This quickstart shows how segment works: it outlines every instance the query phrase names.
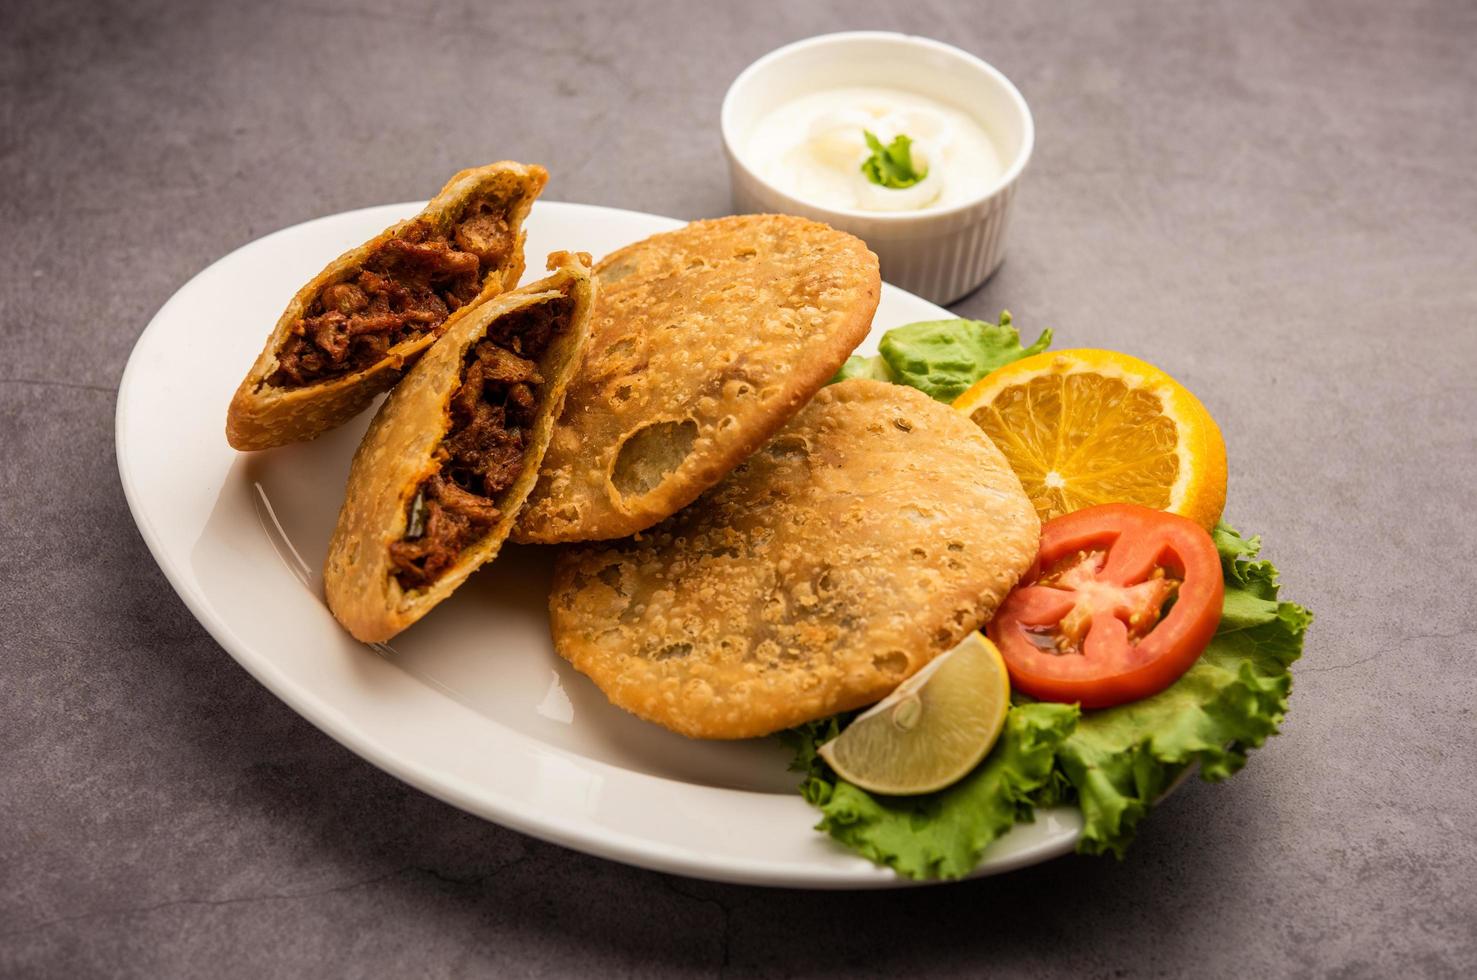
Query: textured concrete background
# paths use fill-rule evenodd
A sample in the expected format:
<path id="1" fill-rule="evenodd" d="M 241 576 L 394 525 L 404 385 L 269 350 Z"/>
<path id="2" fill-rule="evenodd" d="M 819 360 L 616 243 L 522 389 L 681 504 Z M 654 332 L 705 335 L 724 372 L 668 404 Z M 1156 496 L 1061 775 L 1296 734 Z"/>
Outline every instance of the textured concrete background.
<path id="1" fill-rule="evenodd" d="M 0 4 L 0 510 L 6 598 L 0 612 L 0 975 L 393 975 L 960 974 L 1213 977 L 1477 974 L 1477 811 L 1472 600 L 1477 591 L 1477 523 L 1472 517 L 1477 351 L 1477 4 L 1400 2 L 1186 5 L 884 2 L 626 5 L 341 3 L 7 2 Z M 112 455 L 113 394 L 131 346 L 153 313 L 193 272 L 263 233 L 322 214 L 427 195 L 456 168 L 505 156 L 545 163 L 554 175 L 546 196 L 693 217 L 724 214 L 729 201 L 715 122 L 724 87 L 747 62 L 792 38 L 856 27 L 896 28 L 942 38 L 978 53 L 1016 79 L 1036 112 L 1040 135 L 1004 270 L 957 311 L 988 316 L 1007 305 L 1026 329 L 1054 325 L 1063 344 L 1117 347 L 1151 357 L 1197 390 L 1225 427 L 1232 461 L 1229 518 L 1264 537 L 1292 595 L 1318 612 L 1284 733 L 1226 785 L 1191 784 L 1152 815 L 1126 864 L 1072 857 L 994 880 L 900 894 L 777 893 L 675 879 L 568 852 L 479 821 L 408 789 L 333 743 L 256 685 L 196 624 L 153 565 L 125 509 Z"/>

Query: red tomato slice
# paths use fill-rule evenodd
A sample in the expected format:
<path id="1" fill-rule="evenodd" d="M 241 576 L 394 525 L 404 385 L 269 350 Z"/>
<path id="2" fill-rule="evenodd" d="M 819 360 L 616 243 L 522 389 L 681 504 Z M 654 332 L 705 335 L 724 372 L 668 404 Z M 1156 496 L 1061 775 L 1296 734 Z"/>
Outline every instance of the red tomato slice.
<path id="1" fill-rule="evenodd" d="M 1218 552 L 1210 535 L 1189 519 L 1133 504 L 1117 503 L 1081 509 L 1044 524 L 1037 567 L 1006 599 L 986 631 L 1003 655 L 1013 687 L 1040 700 L 1080 703 L 1084 708 L 1102 708 L 1144 698 L 1167 688 L 1193 665 L 1212 637 L 1221 619 L 1224 586 Z M 1162 609 L 1171 596 L 1175 600 L 1166 615 Z"/>

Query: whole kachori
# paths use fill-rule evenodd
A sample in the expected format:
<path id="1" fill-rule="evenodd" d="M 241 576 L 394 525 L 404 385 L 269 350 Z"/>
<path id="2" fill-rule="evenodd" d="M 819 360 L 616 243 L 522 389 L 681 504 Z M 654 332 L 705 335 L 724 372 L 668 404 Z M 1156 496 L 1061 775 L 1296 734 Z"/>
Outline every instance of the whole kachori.
<path id="1" fill-rule="evenodd" d="M 826 387 L 779 433 L 692 505 L 648 531 L 625 540 L 566 548 L 558 558 L 550 604 L 555 649 L 597 684 L 613 703 L 638 716 L 694 738 L 756 737 L 877 701 L 910 675 L 984 625 L 1036 556 L 1040 526 L 1034 508 L 999 450 L 968 418 L 910 388 L 858 378 Z"/>
<path id="2" fill-rule="evenodd" d="M 859 239 L 819 223 L 792 216 L 752 215 L 700 221 L 623 248 L 604 258 L 596 268 L 599 289 L 589 349 L 568 396 L 537 483 L 519 519 L 514 540 L 547 543 L 617 538 L 647 528 L 694 500 L 776 432 L 827 382 L 867 333 L 881 293 L 877 259 Z"/>

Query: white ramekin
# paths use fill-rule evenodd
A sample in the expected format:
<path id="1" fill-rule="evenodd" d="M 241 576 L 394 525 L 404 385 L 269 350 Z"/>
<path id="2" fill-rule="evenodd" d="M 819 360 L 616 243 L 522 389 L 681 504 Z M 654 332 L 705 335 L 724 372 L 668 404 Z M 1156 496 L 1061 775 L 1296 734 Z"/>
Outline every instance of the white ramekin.
<path id="1" fill-rule="evenodd" d="M 809 38 L 778 49 L 755 61 L 733 81 L 721 109 L 722 138 L 729 162 L 734 208 L 737 213 L 778 212 L 809 217 L 860 237 L 879 257 L 883 278 L 894 284 L 939 304 L 951 303 L 982 284 L 1000 265 L 1016 185 L 1034 149 L 1034 122 L 1021 92 L 1000 72 L 977 57 L 942 42 L 891 32 L 845 32 Z M 939 100 L 971 115 L 991 134 L 1006 166 L 1002 177 L 989 191 L 970 201 L 949 208 L 911 212 L 875 212 L 819 206 L 791 196 L 759 176 L 745 161 L 744 150 L 754 126 L 764 115 L 785 101 L 820 89 L 841 86 L 883 86 L 901 88 Z"/>

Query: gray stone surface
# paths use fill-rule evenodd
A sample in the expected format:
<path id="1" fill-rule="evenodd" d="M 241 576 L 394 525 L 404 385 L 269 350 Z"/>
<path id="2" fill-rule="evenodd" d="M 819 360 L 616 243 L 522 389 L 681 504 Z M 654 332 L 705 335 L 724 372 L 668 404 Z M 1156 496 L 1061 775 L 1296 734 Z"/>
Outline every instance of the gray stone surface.
<path id="1" fill-rule="evenodd" d="M 1477 353 L 1477 7 L 1466 1 L 1206 5 L 868 2 L 628 5 L 339 3 L 7 2 L 0 4 L 0 510 L 6 598 L 0 611 L 0 973 L 8 976 L 405 975 L 735 975 L 1436 976 L 1477 974 L 1477 813 L 1473 604 L 1477 548 L 1472 509 Z M 425 195 L 457 167 L 503 156 L 544 162 L 554 174 L 547 196 L 693 217 L 723 214 L 729 202 L 715 119 L 726 83 L 753 58 L 790 39 L 850 27 L 892 27 L 950 40 L 984 56 L 1015 78 L 1035 109 L 1040 134 L 1004 270 L 957 311 L 1056 327 L 1062 343 L 1137 351 L 1175 372 L 1203 397 L 1224 426 L 1232 460 L 1230 519 L 1264 535 L 1291 594 L 1318 612 L 1284 733 L 1226 785 L 1191 784 L 1154 813 L 1125 864 L 1073 857 L 990 881 L 892 894 L 808 894 L 712 885 L 609 864 L 489 825 L 408 789 L 332 742 L 270 696 L 210 640 L 157 572 L 126 511 L 112 456 L 113 394 L 131 346 L 157 307 L 194 272 L 256 236 L 321 214 Z"/>

